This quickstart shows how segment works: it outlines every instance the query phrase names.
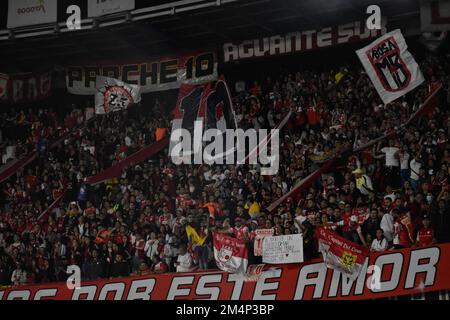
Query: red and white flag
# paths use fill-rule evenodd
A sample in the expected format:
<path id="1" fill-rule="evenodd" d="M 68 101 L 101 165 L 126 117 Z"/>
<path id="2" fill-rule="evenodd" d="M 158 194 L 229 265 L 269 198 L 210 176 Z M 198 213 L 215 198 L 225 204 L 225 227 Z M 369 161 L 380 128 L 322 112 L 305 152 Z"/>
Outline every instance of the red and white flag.
<path id="1" fill-rule="evenodd" d="M 394 31 L 387 33 L 367 46 L 356 51 L 356 52 L 373 84 L 384 103 L 387 104 L 411 91 L 424 82 L 424 78 L 420 70 L 418 65 L 409 51 L 405 40 L 399 28 Z"/>
<path id="2" fill-rule="evenodd" d="M 258 282 L 258 281 L 262 274 L 265 264 L 260 264 L 256 265 L 252 265 L 248 266 L 245 276 L 244 281 L 247 282 Z"/>
<path id="3" fill-rule="evenodd" d="M 369 252 L 367 248 L 356 244 L 338 235 L 334 232 L 324 228 L 320 228 L 316 230 L 316 235 L 319 245 L 319 251 L 322 253 L 324 262 L 328 268 L 335 269 L 345 274 L 354 281 L 358 276 Z"/>
<path id="4" fill-rule="evenodd" d="M 255 230 L 256 236 L 254 240 L 254 255 L 257 256 L 262 256 L 263 254 L 263 242 L 265 237 L 268 236 L 273 236 L 274 232 L 274 231 L 273 227 L 269 229 L 257 229 Z"/>
<path id="5" fill-rule="evenodd" d="M 246 247 L 245 241 L 234 238 L 221 233 L 213 233 L 214 255 L 216 263 L 219 269 L 231 273 L 238 273 L 244 275 L 247 269 L 248 261 L 248 251 Z"/>

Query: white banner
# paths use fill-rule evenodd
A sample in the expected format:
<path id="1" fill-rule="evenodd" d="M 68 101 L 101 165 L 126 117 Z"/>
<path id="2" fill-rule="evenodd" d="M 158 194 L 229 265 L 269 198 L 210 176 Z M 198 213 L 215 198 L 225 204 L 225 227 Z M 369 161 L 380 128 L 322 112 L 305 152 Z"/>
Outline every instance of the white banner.
<path id="1" fill-rule="evenodd" d="M 133 10 L 135 7 L 135 0 L 88 0 L 88 17 L 96 17 L 115 13 L 129 10 Z"/>
<path id="2" fill-rule="evenodd" d="M 263 243 L 263 263 L 274 264 L 299 263 L 303 262 L 303 239 L 301 234 L 292 234 L 294 235 L 271 236 L 265 236 Z"/>
<path id="3" fill-rule="evenodd" d="M 213 52 L 208 51 L 179 56 L 168 56 L 149 58 L 134 62 L 100 63 L 94 63 L 84 66 L 71 66 L 67 67 L 66 82 L 68 92 L 72 94 L 89 95 L 95 94 L 95 82 L 97 76 L 103 76 L 118 79 L 126 83 L 141 86 L 141 93 L 178 89 L 182 83 L 195 85 L 217 80 L 218 76 L 218 69 L 217 55 Z"/>
<path id="4" fill-rule="evenodd" d="M 421 25 L 421 30 L 424 32 L 447 31 L 450 30 L 450 0 L 422 0 L 420 5 Z"/>
<path id="5" fill-rule="evenodd" d="M 34 25 L 38 24 L 57 23 L 57 0 L 8 0 L 8 15 L 7 28 L 13 28 Z"/>
<path id="6" fill-rule="evenodd" d="M 95 99 L 95 114 L 104 114 L 125 109 L 130 105 L 141 101 L 140 87 L 136 85 L 131 85 L 116 79 L 100 76 L 96 78 L 96 89 L 97 91 Z"/>
<path id="7" fill-rule="evenodd" d="M 400 29 L 396 29 L 379 38 L 367 46 L 356 51 L 367 73 L 381 98 L 385 104 L 393 101 L 419 86 L 424 80 L 423 76 L 414 58 L 407 49 L 407 45 Z"/>

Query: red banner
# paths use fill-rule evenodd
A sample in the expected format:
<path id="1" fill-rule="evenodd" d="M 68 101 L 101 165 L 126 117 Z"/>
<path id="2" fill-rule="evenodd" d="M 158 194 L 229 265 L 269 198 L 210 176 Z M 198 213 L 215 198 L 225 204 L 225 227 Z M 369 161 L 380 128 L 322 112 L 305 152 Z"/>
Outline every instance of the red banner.
<path id="1" fill-rule="evenodd" d="M 164 139 L 159 141 L 138 151 L 115 165 L 102 171 L 94 176 L 89 177 L 87 181 L 89 184 L 94 185 L 110 179 L 121 175 L 123 169 L 131 165 L 135 165 L 142 162 L 146 159 L 154 155 L 166 147 L 169 142 L 169 138 Z"/>
<path id="2" fill-rule="evenodd" d="M 55 283 L 7 288 L 0 291 L 0 300 L 27 299 L 37 300 L 42 299 L 75 300 L 133 300 L 137 299 L 150 300 L 194 299 L 233 300 L 299 300 L 324 299 L 322 300 L 359 299 L 371 299 L 415 294 L 450 289 L 450 278 L 447 273 L 450 268 L 450 244 L 442 244 L 429 247 L 398 250 L 369 254 L 357 279 L 353 280 L 335 270 L 327 268 L 320 258 L 306 263 L 270 266 L 266 264 L 258 282 L 245 281 L 245 275 L 230 274 L 220 271 L 209 271 L 198 273 L 184 273 L 152 275 L 82 282 L 80 289 L 70 290 L 65 283 Z M 378 278 L 379 285 L 372 286 L 373 277 Z"/>
<path id="3" fill-rule="evenodd" d="M 4 101 L 8 103 L 28 103 L 48 98 L 52 92 L 52 76 L 51 72 L 46 72 L 48 73 L 38 74 L 26 73 L 22 74 L 0 75 L 0 101 Z"/>
<path id="4" fill-rule="evenodd" d="M 0 183 L 4 181 L 5 180 L 32 161 L 36 158 L 37 154 L 36 152 L 32 152 L 19 159 L 15 160 L 11 165 L 6 165 L 0 173 Z"/>

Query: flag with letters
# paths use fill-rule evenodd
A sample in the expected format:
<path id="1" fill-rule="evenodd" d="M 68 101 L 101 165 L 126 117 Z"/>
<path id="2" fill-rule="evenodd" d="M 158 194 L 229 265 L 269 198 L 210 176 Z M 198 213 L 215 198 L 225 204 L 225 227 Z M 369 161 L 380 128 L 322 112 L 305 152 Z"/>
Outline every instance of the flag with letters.
<path id="1" fill-rule="evenodd" d="M 245 241 L 234 238 L 226 235 L 222 233 L 218 233 L 214 232 L 213 235 L 214 257 L 218 268 L 229 273 L 236 273 L 244 275 L 247 271 L 248 259 L 248 251 L 246 246 Z"/>
<path id="2" fill-rule="evenodd" d="M 367 248 L 354 243 L 338 235 L 334 232 L 324 228 L 320 228 L 316 230 L 316 236 L 319 246 L 319 250 L 322 254 L 324 262 L 328 268 L 337 270 L 345 274 L 350 278 L 355 280 L 358 276 L 369 252 Z"/>
<path id="3" fill-rule="evenodd" d="M 126 109 L 131 105 L 141 101 L 141 88 L 137 85 L 128 84 L 117 79 L 101 76 L 96 76 L 95 114 L 105 114 Z"/>
<path id="4" fill-rule="evenodd" d="M 370 44 L 356 51 L 357 54 L 362 63 L 365 70 L 385 105 L 406 94 L 424 82 L 424 77 L 419 67 L 414 58 L 407 49 L 408 47 L 399 28 L 394 31 L 387 33 Z"/>

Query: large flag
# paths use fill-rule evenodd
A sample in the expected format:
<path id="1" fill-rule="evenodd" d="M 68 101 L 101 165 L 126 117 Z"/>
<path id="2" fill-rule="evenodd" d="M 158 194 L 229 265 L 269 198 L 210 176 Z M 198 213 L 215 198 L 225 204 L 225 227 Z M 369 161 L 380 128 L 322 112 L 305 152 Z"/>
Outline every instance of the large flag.
<path id="1" fill-rule="evenodd" d="M 102 76 L 96 76 L 96 85 L 95 110 L 96 114 L 105 114 L 111 112 L 119 111 L 125 109 L 130 105 L 137 103 L 141 101 L 140 86 L 128 84 L 116 79 Z"/>
<path id="2" fill-rule="evenodd" d="M 244 241 L 226 235 L 221 233 L 213 233 L 214 256 L 218 268 L 224 271 L 231 273 L 238 273 L 243 275 L 246 273 L 248 262 L 248 251 Z"/>
<path id="3" fill-rule="evenodd" d="M 318 240 L 319 250 L 322 253 L 324 262 L 328 268 L 335 269 L 345 274 L 350 278 L 354 280 L 358 277 L 365 260 L 369 253 L 369 249 L 349 241 L 333 232 L 324 228 L 320 228 L 316 230 L 316 236 Z"/>
<path id="4" fill-rule="evenodd" d="M 234 147 L 227 149 L 225 142 L 225 135 L 226 129 L 237 129 L 238 127 L 229 89 L 223 76 L 216 81 L 200 85 L 181 84 L 178 98 L 176 106 L 174 110 L 174 118 L 172 124 L 172 132 L 178 129 L 185 129 L 194 134 L 195 121 L 202 122 L 202 130 L 213 129 L 217 129 L 219 134 L 223 136 L 224 146 L 223 153 L 212 155 L 207 159 L 213 163 L 215 159 L 219 159 L 235 151 Z M 194 143 L 194 147 L 190 154 L 189 152 L 183 152 L 183 157 L 190 157 L 198 151 L 200 143 Z M 170 155 L 174 146 L 179 141 L 171 141 L 169 152 Z M 237 145 L 240 146 L 240 140 Z M 203 136 L 203 132 L 199 133 Z"/>
<path id="5" fill-rule="evenodd" d="M 407 45 L 403 36 L 400 30 L 396 29 L 397 30 L 387 33 L 367 46 L 356 51 L 357 54 L 382 100 L 386 104 L 404 95 L 418 86 L 425 80 L 414 58 L 407 49 Z"/>

